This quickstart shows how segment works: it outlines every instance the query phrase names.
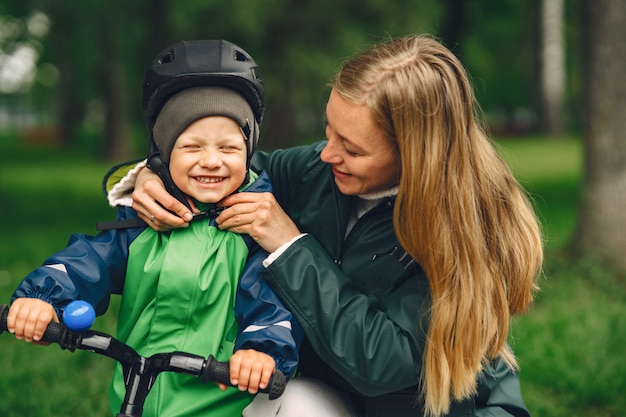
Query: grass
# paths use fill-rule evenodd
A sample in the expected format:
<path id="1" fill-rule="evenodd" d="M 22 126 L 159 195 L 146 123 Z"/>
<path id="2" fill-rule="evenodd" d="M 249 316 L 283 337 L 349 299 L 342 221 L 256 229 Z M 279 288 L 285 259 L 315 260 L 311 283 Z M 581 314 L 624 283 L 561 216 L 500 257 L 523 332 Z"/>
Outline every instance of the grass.
<path id="1" fill-rule="evenodd" d="M 517 320 L 513 333 L 516 337 L 514 348 L 520 360 L 522 389 L 529 408 L 538 416 L 565 417 L 602 416 L 622 416 L 626 401 L 623 394 L 626 389 L 626 362 L 622 348 L 626 342 L 626 325 L 623 319 L 626 308 L 626 297 L 623 286 L 602 266 L 582 261 L 572 265 L 557 259 L 550 259 L 544 282 L 536 303 L 530 313 Z"/>
<path id="2" fill-rule="evenodd" d="M 16 148 L 1 141 L 0 150 L 0 216 L 3 220 L 0 235 L 0 303 L 7 304 L 15 287 L 28 272 L 42 263 L 47 256 L 64 247 L 71 233 L 95 234 L 95 221 L 114 219 L 115 211 L 107 205 L 100 190 L 100 182 L 110 164 L 99 163 L 87 158 L 64 153 L 55 148 Z M 27 416 L 36 417 L 54 417 L 70 415 L 95 416 L 108 416 L 108 383 L 112 374 L 112 363 L 109 359 L 80 351 L 71 354 L 61 351 L 57 345 L 46 347 L 17 342 L 4 333 L 0 338 L 0 392 L 4 393 L 0 406 L 0 415 L 7 417 Z M 115 314 L 109 314 L 97 320 L 94 328 L 106 331 L 115 331 Z"/>
<path id="3" fill-rule="evenodd" d="M 543 226 L 547 250 L 557 250 L 567 243 L 575 226 L 577 215 L 578 200 L 582 171 L 582 148 L 580 143 L 574 139 L 560 140 L 549 140 L 538 138 L 534 139 L 516 139 L 502 140 L 498 142 L 502 155 L 512 168 L 521 184 L 527 189 L 534 203 L 541 222 Z"/>
<path id="4" fill-rule="evenodd" d="M 520 377 L 525 400 L 533 416 L 549 417 L 620 416 L 626 407 L 626 360 L 622 351 L 626 341 L 626 294 L 624 283 L 603 266 L 583 259 L 572 263 L 562 256 L 561 249 L 571 236 L 576 221 L 582 154 L 580 143 L 574 139 L 552 142 L 538 138 L 500 141 L 501 151 L 533 198 L 546 235 L 546 270 L 535 305 L 526 316 L 516 318 L 512 326 L 511 342 L 521 365 Z M 88 157 L 66 154 L 55 148 L 26 149 L 15 146 L 0 138 L 0 216 L 3 220 L 0 232 L 0 303 L 8 303 L 16 284 L 47 256 L 65 245 L 70 233 L 95 233 L 95 221 L 112 220 L 115 212 L 105 204 L 100 189 L 100 180 L 111 164 L 96 162 Z M 8 334 L 0 337 L 0 390 L 3 394 L 0 409 L 1 416 L 55 417 L 69 415 L 108 416 L 108 385 L 112 369 L 112 361 L 83 352 L 61 352 L 56 346 L 44 347 L 15 342 Z M 111 332 L 115 329 L 115 306 L 110 313 L 96 320 L 96 328 Z"/>

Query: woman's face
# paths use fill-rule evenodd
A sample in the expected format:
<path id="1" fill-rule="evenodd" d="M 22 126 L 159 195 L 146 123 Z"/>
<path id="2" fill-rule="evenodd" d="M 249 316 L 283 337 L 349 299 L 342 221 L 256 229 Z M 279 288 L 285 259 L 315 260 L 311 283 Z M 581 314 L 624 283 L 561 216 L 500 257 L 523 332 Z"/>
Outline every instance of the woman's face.
<path id="1" fill-rule="evenodd" d="M 398 155 L 380 130 L 375 126 L 369 109 L 362 105 L 356 105 L 344 99 L 333 90 L 326 107 L 326 136 L 328 141 L 320 156 L 322 161 L 331 165 L 337 186 L 344 195 L 363 195 L 386 190 L 398 184 L 400 172 L 400 161 Z"/>
<path id="2" fill-rule="evenodd" d="M 214 203 L 233 193 L 241 186 L 246 174 L 246 161 L 247 151 L 244 136 L 238 124 L 230 118 L 221 116 L 210 116 L 198 120 L 187 127 L 178 137 L 171 152 L 169 167 L 173 181 L 183 192 L 200 202 L 207 203 Z"/>

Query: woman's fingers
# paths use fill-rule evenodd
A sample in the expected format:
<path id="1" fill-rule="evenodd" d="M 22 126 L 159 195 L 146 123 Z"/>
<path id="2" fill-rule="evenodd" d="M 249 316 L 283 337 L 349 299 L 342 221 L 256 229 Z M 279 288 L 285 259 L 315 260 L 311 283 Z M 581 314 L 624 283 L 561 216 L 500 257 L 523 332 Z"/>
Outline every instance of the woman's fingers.
<path id="1" fill-rule="evenodd" d="M 268 252 L 272 252 L 301 233 L 295 224 L 282 209 L 271 193 L 257 193 L 245 192 L 232 195 L 223 200 L 220 204 L 228 208 L 221 212 L 216 220 L 220 228 L 230 230 L 235 232 L 248 234 Z"/>
<path id="2" fill-rule="evenodd" d="M 159 178 L 155 176 L 147 179 L 141 182 L 141 186 L 137 186 L 132 194 L 133 202 L 133 207 L 141 219 L 145 221 L 149 226 L 158 231 L 167 231 L 175 228 L 186 227 L 193 217 L 192 214 L 187 207 L 167 192 Z"/>

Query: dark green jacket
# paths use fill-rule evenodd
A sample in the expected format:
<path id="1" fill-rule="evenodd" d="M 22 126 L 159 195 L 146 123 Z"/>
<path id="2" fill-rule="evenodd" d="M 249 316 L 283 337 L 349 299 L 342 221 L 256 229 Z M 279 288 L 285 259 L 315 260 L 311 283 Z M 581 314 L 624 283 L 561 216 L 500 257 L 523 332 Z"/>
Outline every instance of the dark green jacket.
<path id="1" fill-rule="evenodd" d="M 256 151 L 252 164 L 256 170 L 266 170 L 272 180 L 275 195 L 281 206 L 307 236 L 298 240 L 264 271 L 263 275 L 303 327 L 307 338 L 300 352 L 300 372 L 305 376 L 314 377 L 344 392 L 353 399 L 354 407 L 365 417 L 418 417 L 422 415 L 421 403 L 415 402 L 428 323 L 429 293 L 427 280 L 422 271 L 400 246 L 395 236 L 392 223 L 394 198 L 387 199 L 362 217 L 344 239 L 346 228 L 356 198 L 342 195 L 336 187 L 330 166 L 320 161 L 319 154 L 326 143 L 322 143 L 265 153 Z M 521 397 L 518 377 L 500 361 L 496 361 L 479 376 L 477 397 L 452 405 L 449 416 L 515 416 L 524 417 L 529 415 Z M 122 169 L 105 178 L 106 187 L 117 181 Z"/>
<path id="2" fill-rule="evenodd" d="M 420 405 L 412 407 L 417 389 L 428 322 L 429 292 L 426 277 L 400 246 L 395 236 L 392 223 L 394 198 L 387 199 L 362 217 L 343 239 L 355 199 L 339 192 L 329 165 L 320 161 L 319 154 L 326 143 L 275 151 L 270 154 L 257 152 L 252 165 L 257 169 L 265 169 L 272 179 L 275 194 L 281 206 L 307 236 L 300 239 L 266 269 L 264 276 L 304 328 L 307 341 L 301 352 L 300 368 L 303 375 L 316 377 L 352 396 L 356 406 L 365 416 L 420 416 Z M 478 398 L 452 406 L 451 415 L 502 416 L 528 416 L 520 394 L 518 378 L 499 360 L 480 377 Z"/>

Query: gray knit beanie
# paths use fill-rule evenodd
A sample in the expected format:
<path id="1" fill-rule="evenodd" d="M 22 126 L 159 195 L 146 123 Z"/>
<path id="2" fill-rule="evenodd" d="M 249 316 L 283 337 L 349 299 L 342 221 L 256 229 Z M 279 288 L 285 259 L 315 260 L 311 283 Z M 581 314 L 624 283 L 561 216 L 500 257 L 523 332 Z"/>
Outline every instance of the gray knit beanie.
<path id="1" fill-rule="evenodd" d="M 161 152 L 165 163 L 169 163 L 170 155 L 175 142 L 180 134 L 195 121 L 208 116 L 224 116 L 233 119 L 246 133 L 251 132 L 246 142 L 248 154 L 248 164 L 256 147 L 259 133 L 259 128 L 256 122 L 251 108 L 247 101 L 238 93 L 228 88 L 213 86 L 202 86 L 185 89 L 172 96 L 165 104 L 159 113 L 154 125 L 152 133 L 156 146 Z"/>

